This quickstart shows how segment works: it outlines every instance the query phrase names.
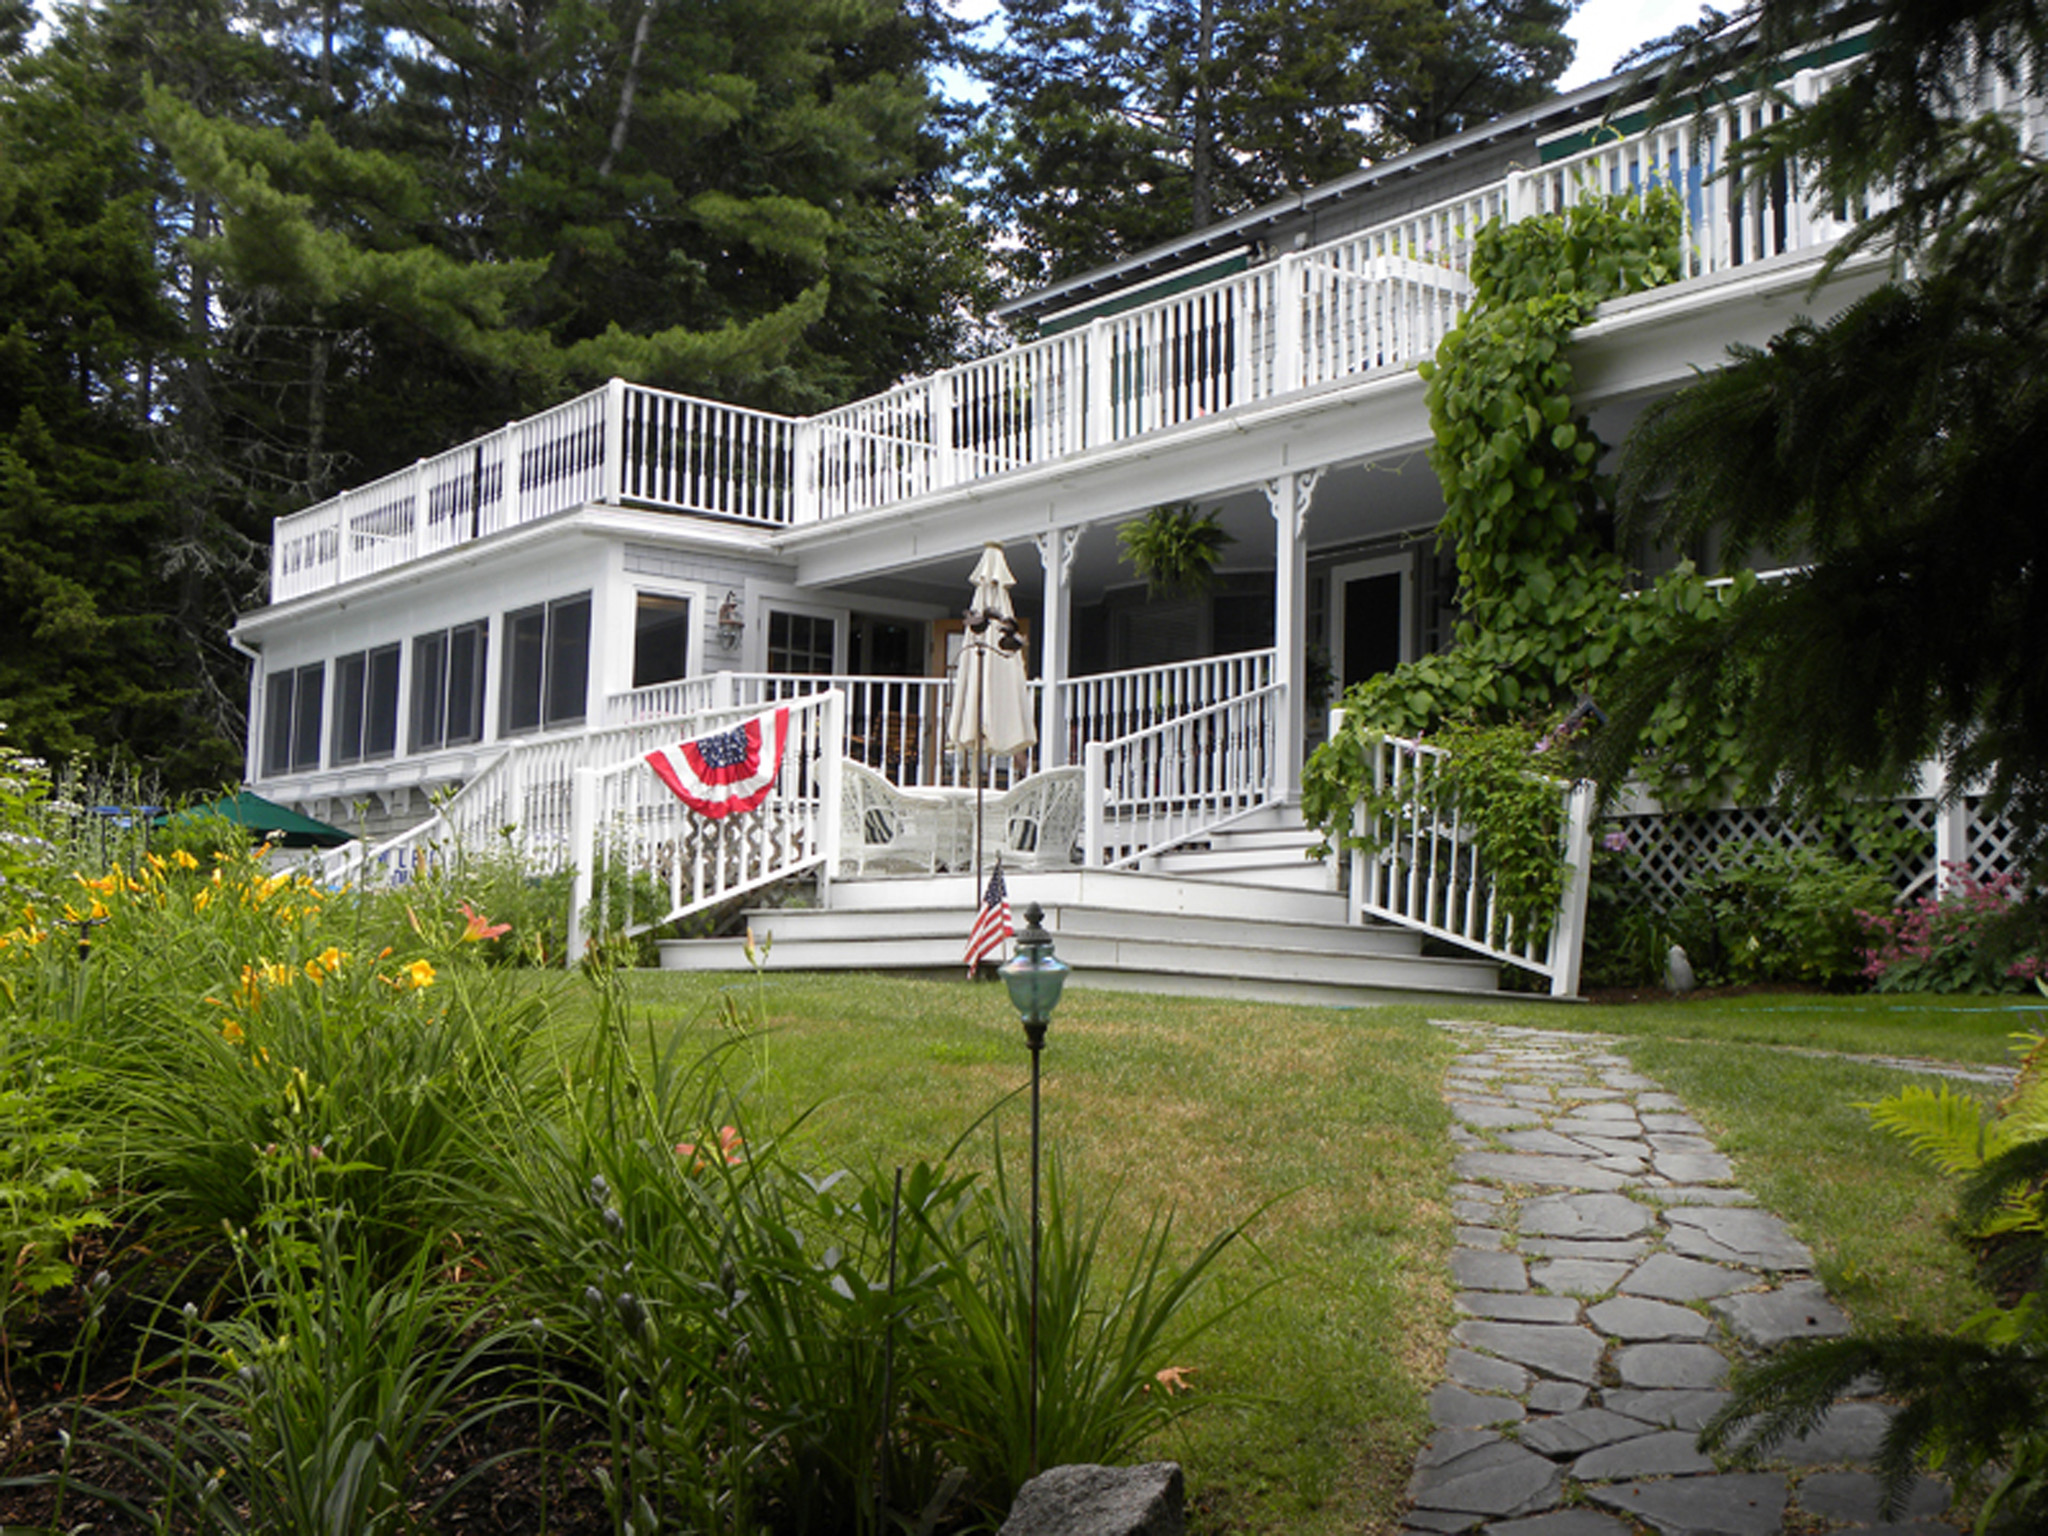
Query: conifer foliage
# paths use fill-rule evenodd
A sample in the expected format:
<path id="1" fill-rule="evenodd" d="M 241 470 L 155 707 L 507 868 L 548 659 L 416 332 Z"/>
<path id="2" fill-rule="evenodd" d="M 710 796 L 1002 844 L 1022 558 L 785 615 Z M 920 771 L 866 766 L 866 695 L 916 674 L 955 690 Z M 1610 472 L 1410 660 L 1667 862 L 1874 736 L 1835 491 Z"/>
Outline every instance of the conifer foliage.
<path id="1" fill-rule="evenodd" d="M 1363 164 L 1472 126 L 1541 98 L 1571 61 L 1573 45 L 1561 30 L 1573 7 L 1560 0 L 1323 0 L 1309 6 L 1262 0 L 1002 0 L 999 38 L 974 60 L 990 91 L 989 110 L 972 145 L 985 214 L 1018 237 L 1004 256 L 1014 280 L 1025 285 L 1071 276 L 1358 168 Z"/>
<path id="2" fill-rule="evenodd" d="M 236 772 L 244 670 L 224 639 L 235 612 L 262 601 L 270 520 L 615 376 L 769 408 L 812 411 L 953 359 L 983 262 L 949 193 L 931 69 L 948 44 L 945 23 L 893 0 L 741 0 L 709 9 L 645 0 L 434 0 L 397 9 L 374 0 L 281 8 L 271 0 L 117 0 L 59 9 L 39 38 L 0 15 L 0 585 L 0 716 L 34 752 L 101 756 L 123 747 L 196 786 Z"/>
<path id="3" fill-rule="evenodd" d="M 1674 695 L 1690 700 L 1695 721 L 1720 722 L 1734 698 L 1749 766 L 1808 796 L 1895 785 L 1922 757 L 1941 757 L 1956 787 L 1981 778 L 2040 851 L 2048 828 L 2048 529 L 2040 508 L 2048 471 L 2048 163 L 2001 100 L 2048 83 L 2048 9 L 2036 0 L 1889 0 L 1874 7 L 1867 48 L 1842 83 L 1743 148 L 1743 175 L 1797 174 L 1847 210 L 1874 210 L 1836 259 L 1885 250 L 1907 259 L 1898 278 L 1828 323 L 1802 322 L 1649 412 L 1631 443 L 1622 490 L 1633 527 L 1682 541 L 1717 528 L 1735 552 L 1774 552 L 1798 571 L 1680 633 L 1636 670 L 1627 691 L 1608 700 L 1617 728 L 1602 734 L 1602 777 L 1617 778 L 1641 740 L 1637 728 Z M 1840 9 L 1821 0 L 1765 0 L 1686 46 L 1692 61 L 1715 62 L 1752 43 L 1771 56 L 1812 44 L 1840 25 Z"/>

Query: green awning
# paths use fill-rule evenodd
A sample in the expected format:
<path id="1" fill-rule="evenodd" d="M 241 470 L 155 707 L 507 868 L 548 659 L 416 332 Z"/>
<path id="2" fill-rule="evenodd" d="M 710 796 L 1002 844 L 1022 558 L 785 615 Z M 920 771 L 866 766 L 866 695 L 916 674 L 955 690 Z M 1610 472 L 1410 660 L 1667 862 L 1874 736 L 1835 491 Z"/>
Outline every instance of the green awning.
<path id="1" fill-rule="evenodd" d="M 353 840 L 353 834 L 297 812 L 246 790 L 156 818 L 157 825 L 219 816 L 247 827 L 254 838 L 276 842 L 285 848 L 336 847 Z"/>

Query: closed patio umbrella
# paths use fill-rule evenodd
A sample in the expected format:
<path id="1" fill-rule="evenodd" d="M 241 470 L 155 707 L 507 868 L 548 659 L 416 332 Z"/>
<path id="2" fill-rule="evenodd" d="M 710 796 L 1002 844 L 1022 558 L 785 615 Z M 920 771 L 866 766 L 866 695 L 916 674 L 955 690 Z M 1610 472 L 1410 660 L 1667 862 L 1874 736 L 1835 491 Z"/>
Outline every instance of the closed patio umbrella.
<path id="1" fill-rule="evenodd" d="M 1015 580 L 999 544 L 988 543 L 971 576 L 974 595 L 966 616 L 966 633 L 956 675 L 948 735 L 954 745 L 973 754 L 977 804 L 975 866 L 979 887 L 982 838 L 983 755 L 1009 755 L 1034 745 L 1037 739 L 1030 712 L 1023 639 L 1018 631 L 1009 591 Z"/>

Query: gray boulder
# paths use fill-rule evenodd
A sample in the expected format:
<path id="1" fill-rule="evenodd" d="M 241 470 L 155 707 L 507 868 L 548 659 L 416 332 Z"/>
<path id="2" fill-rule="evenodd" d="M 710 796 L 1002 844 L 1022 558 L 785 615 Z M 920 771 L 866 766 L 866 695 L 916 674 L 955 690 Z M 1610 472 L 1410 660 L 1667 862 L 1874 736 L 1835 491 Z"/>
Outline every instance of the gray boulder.
<path id="1" fill-rule="evenodd" d="M 1184 1486 L 1182 1470 L 1177 1463 L 1161 1462 L 1128 1468 L 1093 1465 L 1069 1465 L 1052 1468 L 1027 1482 L 1021 1489 L 998 1536 L 1184 1536 Z"/>

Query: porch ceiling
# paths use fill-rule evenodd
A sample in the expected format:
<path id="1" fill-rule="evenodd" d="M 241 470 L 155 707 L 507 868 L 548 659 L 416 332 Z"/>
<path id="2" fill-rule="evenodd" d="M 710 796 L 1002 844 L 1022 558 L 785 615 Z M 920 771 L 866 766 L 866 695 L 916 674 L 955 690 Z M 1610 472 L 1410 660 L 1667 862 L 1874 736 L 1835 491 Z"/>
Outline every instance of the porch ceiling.
<path id="1" fill-rule="evenodd" d="M 1354 544 L 1433 527 L 1442 514 L 1440 491 L 1423 449 L 1406 456 L 1331 468 L 1319 481 L 1308 522 L 1310 552 L 1338 544 Z M 955 609 L 964 603 L 969 573 L 979 557 L 981 542 L 966 549 L 929 554 L 911 564 L 875 574 L 832 582 L 836 590 Z M 1093 604 L 1109 589 L 1136 584 L 1139 578 L 1121 559 L 1116 527 L 1172 496 L 1157 495 L 1140 505 L 1122 505 L 1083 523 L 1071 578 L 1074 603 Z M 1256 485 L 1186 498 L 1220 512 L 1222 525 L 1235 541 L 1223 554 L 1221 571 L 1270 571 L 1274 565 L 1275 525 L 1266 496 Z M 1022 612 L 1035 612 L 1041 603 L 1045 577 L 1032 532 L 1002 538 L 993 529 L 985 536 L 1002 543 L 1018 582 L 1013 592 Z"/>

